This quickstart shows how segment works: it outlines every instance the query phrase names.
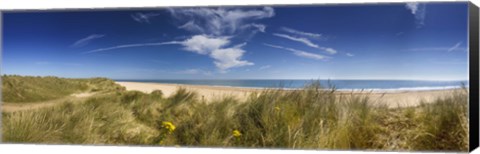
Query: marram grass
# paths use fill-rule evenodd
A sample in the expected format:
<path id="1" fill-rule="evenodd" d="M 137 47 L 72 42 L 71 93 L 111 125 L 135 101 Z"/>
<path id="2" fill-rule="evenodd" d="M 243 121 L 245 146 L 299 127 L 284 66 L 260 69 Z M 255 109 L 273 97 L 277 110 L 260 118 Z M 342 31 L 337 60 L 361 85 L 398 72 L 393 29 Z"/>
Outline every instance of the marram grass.
<path id="1" fill-rule="evenodd" d="M 160 90 L 149 94 L 136 91 L 126 91 L 121 88 L 112 88 L 103 93 L 83 101 L 66 102 L 55 107 L 9 113 L 3 113 L 2 126 L 2 141 L 17 143 L 91 144 L 175 146 L 267 148 L 298 149 L 343 149 L 419 151 L 468 151 L 468 142 L 467 91 L 459 91 L 431 102 L 424 102 L 421 106 L 394 109 L 383 106 L 373 106 L 368 96 L 348 95 L 336 96 L 334 88 L 324 88 L 316 82 L 302 90 L 295 91 L 279 90 L 268 90 L 253 94 L 244 102 L 231 97 L 224 97 L 208 102 L 199 98 L 197 93 L 181 89 L 166 99 Z M 91 85 L 106 82 L 96 82 Z"/>
<path id="2" fill-rule="evenodd" d="M 33 102 L 37 102 L 55 99 L 63 97 L 79 92 L 101 92 L 115 90 L 122 90 L 123 87 L 115 84 L 114 81 L 104 78 L 78 79 L 68 79 L 50 76 L 44 77 L 23 76 L 13 75 L 2 75 L 2 102 L 15 103 Z"/>

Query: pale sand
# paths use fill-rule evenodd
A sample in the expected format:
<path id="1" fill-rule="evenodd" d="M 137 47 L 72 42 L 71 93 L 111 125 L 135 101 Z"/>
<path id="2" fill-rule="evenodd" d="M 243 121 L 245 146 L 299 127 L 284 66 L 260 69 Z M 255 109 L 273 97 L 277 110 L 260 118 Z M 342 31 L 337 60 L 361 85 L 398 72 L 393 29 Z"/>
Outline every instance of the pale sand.
<path id="1" fill-rule="evenodd" d="M 126 87 L 127 90 L 135 90 L 140 91 L 145 93 L 149 93 L 155 90 L 161 90 L 166 97 L 168 97 L 175 93 L 178 88 L 182 87 L 192 91 L 196 91 L 199 95 L 199 96 L 208 101 L 226 96 L 231 96 L 235 97 L 240 100 L 244 100 L 253 92 L 259 92 L 264 89 L 233 87 L 212 86 L 196 85 L 172 84 L 154 83 L 132 82 L 115 82 L 122 86 Z M 441 97 L 446 96 L 455 91 L 453 88 L 449 90 L 441 90 L 419 91 L 410 91 L 388 92 L 345 92 L 347 91 L 338 92 L 339 96 L 344 95 L 368 95 L 370 100 L 376 104 L 382 104 L 386 105 L 390 107 L 400 107 L 415 106 L 420 104 L 422 100 L 429 102 Z"/>
<path id="2" fill-rule="evenodd" d="M 259 93 L 262 89 L 231 87 L 210 86 L 196 85 L 169 84 L 152 83 L 134 82 L 115 82 L 122 86 L 126 87 L 127 90 L 133 90 L 140 91 L 146 93 L 150 93 L 155 90 L 160 90 L 163 92 L 164 96 L 168 97 L 172 95 L 181 87 L 185 88 L 185 89 L 190 91 L 194 91 L 198 93 L 200 97 L 206 100 L 212 100 L 221 98 L 225 96 L 231 96 L 241 100 L 243 100 L 253 92 L 258 91 Z"/>

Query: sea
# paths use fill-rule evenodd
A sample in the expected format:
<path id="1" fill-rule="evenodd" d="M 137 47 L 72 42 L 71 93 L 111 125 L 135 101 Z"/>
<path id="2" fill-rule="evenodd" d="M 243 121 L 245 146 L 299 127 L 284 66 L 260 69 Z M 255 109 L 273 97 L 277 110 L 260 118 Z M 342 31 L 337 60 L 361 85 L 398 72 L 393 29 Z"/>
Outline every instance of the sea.
<path id="1" fill-rule="evenodd" d="M 469 82 L 467 80 L 451 81 L 414 80 L 257 80 L 252 79 L 250 80 L 115 80 L 118 81 L 141 82 L 158 83 L 177 84 L 200 85 L 214 86 L 233 87 L 262 88 L 272 88 L 295 89 L 302 88 L 315 82 L 319 82 L 322 87 L 329 88 L 335 87 L 335 89 L 344 91 L 357 90 L 387 91 L 411 91 L 434 90 L 440 90 L 468 87 Z"/>

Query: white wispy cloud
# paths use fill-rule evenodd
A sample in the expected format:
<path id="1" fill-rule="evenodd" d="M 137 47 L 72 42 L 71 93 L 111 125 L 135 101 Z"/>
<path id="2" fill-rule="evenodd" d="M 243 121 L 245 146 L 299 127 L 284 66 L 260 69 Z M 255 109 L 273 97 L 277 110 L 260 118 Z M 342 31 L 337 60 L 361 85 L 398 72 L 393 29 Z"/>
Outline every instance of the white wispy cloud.
<path id="1" fill-rule="evenodd" d="M 295 37 L 289 35 L 276 33 L 273 33 L 273 35 L 279 37 L 287 39 L 294 41 L 299 42 L 311 47 L 315 48 L 319 48 L 319 46 L 318 45 L 313 43 L 309 40 L 305 38 Z"/>
<path id="2" fill-rule="evenodd" d="M 316 54 L 304 51 L 291 48 L 275 45 L 264 43 L 264 45 L 274 48 L 281 49 L 285 50 L 290 51 L 295 55 L 301 57 L 313 59 L 318 60 L 325 60 L 329 58 L 331 58 L 330 57 L 318 54 Z"/>
<path id="3" fill-rule="evenodd" d="M 226 37 L 209 37 L 205 35 L 196 35 L 180 43 L 183 45 L 185 50 L 195 52 L 201 54 L 209 54 L 214 50 L 220 49 L 222 47 L 229 44 L 230 42 L 228 38 Z"/>
<path id="4" fill-rule="evenodd" d="M 211 37 L 204 35 L 195 35 L 189 39 L 185 40 L 182 44 L 185 50 L 194 52 L 199 54 L 208 55 L 214 59 L 214 63 L 218 69 L 222 72 L 226 72 L 227 69 L 244 66 L 254 65 L 254 63 L 244 60 L 240 60 L 246 51 L 241 48 L 247 44 L 243 43 L 232 47 L 224 47 L 230 44 L 230 41 L 228 37 Z"/>
<path id="5" fill-rule="evenodd" d="M 347 56 L 352 57 L 355 55 L 351 53 L 346 53 Z"/>
<path id="6" fill-rule="evenodd" d="M 338 51 L 332 48 L 325 47 L 321 47 L 319 48 L 331 54 L 336 54 L 337 52 Z"/>
<path id="7" fill-rule="evenodd" d="M 178 27 L 179 29 L 183 29 L 189 31 L 197 33 L 204 33 L 203 28 L 202 28 L 196 24 L 192 21 L 190 21 Z"/>
<path id="8" fill-rule="evenodd" d="M 183 42 L 173 41 L 169 41 L 171 42 L 167 42 L 151 43 L 145 43 L 131 44 L 127 44 L 115 46 L 111 47 L 103 48 L 96 49 L 84 52 L 82 53 L 86 54 L 98 52 L 100 52 L 112 50 L 127 48 L 139 47 L 152 46 L 158 46 L 167 45 L 176 44 L 180 44 Z"/>
<path id="9" fill-rule="evenodd" d="M 458 49 L 462 43 L 463 42 L 459 42 L 457 43 L 453 46 L 447 50 L 449 52 L 454 51 Z"/>
<path id="10" fill-rule="evenodd" d="M 246 29 L 242 28 L 248 27 L 255 28 L 261 31 L 264 31 L 264 27 L 258 25 L 251 25 L 251 21 L 261 19 L 273 17 L 275 14 L 273 8 L 269 7 L 265 7 L 262 9 L 253 9 L 247 10 L 241 9 L 215 8 L 172 8 L 168 9 L 171 15 L 180 22 L 182 23 L 180 28 L 196 33 L 220 36 L 221 35 L 233 35 L 238 33 Z M 250 24 L 251 26 L 245 26 Z"/>
<path id="11" fill-rule="evenodd" d="M 424 25 L 424 21 L 426 16 L 426 8 L 425 4 L 423 4 L 416 2 L 407 2 L 405 6 L 407 9 L 411 11 L 411 12 L 414 16 L 416 20 L 417 27 L 422 27 Z"/>
<path id="12" fill-rule="evenodd" d="M 297 30 L 290 28 L 286 27 L 282 27 L 281 30 L 283 30 L 283 31 L 298 35 L 304 36 L 312 38 L 316 38 L 318 39 L 322 38 L 322 36 L 324 35 L 315 33 L 300 31 L 301 30 Z"/>
<path id="13" fill-rule="evenodd" d="M 155 13 L 136 13 L 131 15 L 132 19 L 133 19 L 138 22 L 141 23 L 150 23 L 150 18 L 156 17 L 157 16 L 161 14 Z"/>
<path id="14" fill-rule="evenodd" d="M 226 72 L 227 69 L 237 67 L 254 65 L 254 63 L 245 60 L 241 60 L 242 57 L 245 52 L 245 50 L 238 48 L 224 48 L 226 49 L 221 49 L 213 50 L 210 56 L 215 59 L 214 63 L 222 72 Z"/>
<path id="15" fill-rule="evenodd" d="M 285 34 L 273 33 L 273 35 L 279 37 L 287 39 L 298 42 L 302 43 L 310 47 L 319 49 L 324 51 L 330 54 L 336 54 L 337 52 L 336 50 L 332 48 L 324 47 L 318 45 L 310 41 L 309 39 L 300 37 L 296 37 Z"/>
<path id="16" fill-rule="evenodd" d="M 92 41 L 93 40 L 101 38 L 105 36 L 106 35 L 100 34 L 92 34 L 84 38 L 78 40 L 74 42 L 71 46 L 72 47 L 81 47 L 86 45 Z"/>
<path id="17" fill-rule="evenodd" d="M 248 24 L 241 27 L 244 29 L 251 28 L 255 28 L 259 31 L 264 33 L 266 29 L 266 25 L 262 24 L 250 23 L 252 24 Z"/>
<path id="18" fill-rule="evenodd" d="M 418 9 L 418 2 L 407 2 L 406 4 L 406 8 L 410 10 L 412 14 L 416 14 Z"/>

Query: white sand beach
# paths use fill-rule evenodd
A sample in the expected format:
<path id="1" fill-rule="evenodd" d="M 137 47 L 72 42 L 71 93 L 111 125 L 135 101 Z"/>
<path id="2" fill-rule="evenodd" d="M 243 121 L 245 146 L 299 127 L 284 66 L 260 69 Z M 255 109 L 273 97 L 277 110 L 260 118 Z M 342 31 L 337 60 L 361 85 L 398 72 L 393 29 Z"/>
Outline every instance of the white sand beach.
<path id="1" fill-rule="evenodd" d="M 252 88 L 234 87 L 214 86 L 196 85 L 174 84 L 153 83 L 139 82 L 115 82 L 125 87 L 128 90 L 135 90 L 140 91 L 145 93 L 149 93 L 155 90 L 161 90 L 166 97 L 170 96 L 175 93 L 176 90 L 181 87 L 188 89 L 186 90 L 196 91 L 202 99 L 211 100 L 225 96 L 231 96 L 235 97 L 240 100 L 244 100 L 253 92 L 260 92 L 265 89 Z M 356 92 L 340 91 L 338 92 L 339 96 L 344 95 L 368 95 L 370 99 L 374 102 L 378 104 L 385 104 L 391 107 L 402 107 L 415 106 L 420 104 L 422 100 L 427 101 L 432 101 L 443 96 L 449 96 L 447 95 L 458 89 L 450 89 L 448 90 L 435 90 L 413 91 L 384 92 L 354 91 Z"/>

